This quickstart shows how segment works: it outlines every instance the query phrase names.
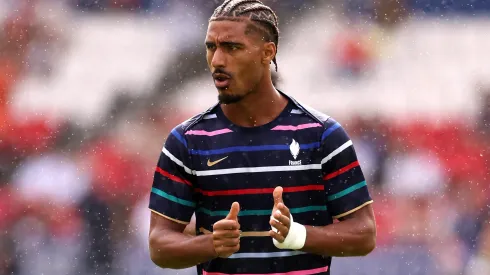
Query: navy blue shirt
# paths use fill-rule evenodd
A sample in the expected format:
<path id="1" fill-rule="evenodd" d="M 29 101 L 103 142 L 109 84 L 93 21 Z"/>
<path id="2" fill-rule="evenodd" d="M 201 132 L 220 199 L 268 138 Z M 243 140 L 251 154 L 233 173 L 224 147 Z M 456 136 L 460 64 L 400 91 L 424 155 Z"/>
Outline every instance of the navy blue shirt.
<path id="1" fill-rule="evenodd" d="M 288 274 L 293 275 L 330 274 L 331 258 L 292 250 L 282 250 L 275 247 L 268 233 L 270 226 L 269 222 L 274 202 L 272 194 L 275 187 L 282 186 L 284 203 L 290 210 L 295 221 L 304 225 L 321 226 L 332 224 L 334 220 L 349 214 L 372 202 L 368 189 L 351 140 L 341 125 L 332 118 L 317 111 L 302 105 L 289 96 L 289 104 L 276 119 L 266 125 L 248 128 L 235 125 L 226 118 L 219 105 L 213 107 L 174 128 L 166 141 L 156 168 L 149 206 L 153 212 L 179 223 L 188 224 L 193 214 L 196 213 L 196 234 L 211 234 L 213 223 L 225 218 L 234 200 L 240 203 L 239 221 L 242 233 L 239 251 L 226 259 L 218 258 L 197 266 L 198 274 L 211 275 L 236 274 Z"/>

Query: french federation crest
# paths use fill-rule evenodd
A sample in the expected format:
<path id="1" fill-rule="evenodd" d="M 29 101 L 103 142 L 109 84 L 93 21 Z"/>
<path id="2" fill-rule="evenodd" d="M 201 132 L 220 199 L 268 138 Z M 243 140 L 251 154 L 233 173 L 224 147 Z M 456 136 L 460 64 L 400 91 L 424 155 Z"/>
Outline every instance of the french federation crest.
<path id="1" fill-rule="evenodd" d="M 294 159 L 296 160 L 296 159 L 298 155 L 300 150 L 300 146 L 298 142 L 297 142 L 293 139 L 291 144 L 290 145 L 290 151 Z"/>

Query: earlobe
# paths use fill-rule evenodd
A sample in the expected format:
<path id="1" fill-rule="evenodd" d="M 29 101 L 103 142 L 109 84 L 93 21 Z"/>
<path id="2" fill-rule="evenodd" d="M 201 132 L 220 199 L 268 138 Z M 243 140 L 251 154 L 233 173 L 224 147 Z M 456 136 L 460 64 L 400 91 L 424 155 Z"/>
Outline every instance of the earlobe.
<path id="1" fill-rule="evenodd" d="M 266 54 L 263 58 L 262 61 L 263 64 L 271 64 L 271 63 L 273 59 L 273 57 L 269 55 Z"/>
<path id="2" fill-rule="evenodd" d="M 270 42 L 265 45 L 265 48 L 263 54 L 263 64 L 271 64 L 272 60 L 274 59 L 275 51 L 275 47 L 274 43 Z"/>

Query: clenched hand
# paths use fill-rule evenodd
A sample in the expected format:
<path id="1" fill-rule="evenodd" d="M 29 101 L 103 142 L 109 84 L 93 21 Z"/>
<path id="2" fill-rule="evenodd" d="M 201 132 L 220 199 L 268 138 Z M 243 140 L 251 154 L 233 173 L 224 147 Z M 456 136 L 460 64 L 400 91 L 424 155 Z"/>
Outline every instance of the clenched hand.
<path id="1" fill-rule="evenodd" d="M 231 209 L 227 216 L 223 219 L 217 222 L 213 226 L 213 243 L 215 251 L 218 257 L 223 258 L 227 258 L 240 249 L 240 225 L 238 221 L 238 214 L 240 210 L 239 202 L 234 202 L 231 207 Z"/>

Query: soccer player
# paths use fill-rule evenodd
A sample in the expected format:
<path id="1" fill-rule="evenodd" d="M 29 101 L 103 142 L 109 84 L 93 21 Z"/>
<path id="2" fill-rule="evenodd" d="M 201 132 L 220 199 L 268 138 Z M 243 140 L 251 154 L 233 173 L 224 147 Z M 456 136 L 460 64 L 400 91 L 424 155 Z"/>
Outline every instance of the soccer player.
<path id="1" fill-rule="evenodd" d="M 151 260 L 162 268 L 179 269 L 197 266 L 198 274 L 209 275 L 238 274 L 330 274 L 331 257 L 364 256 L 375 248 L 376 230 L 371 198 L 352 143 L 342 126 L 332 118 L 301 104 L 272 85 L 270 66 L 272 62 L 277 66 L 276 57 L 279 34 L 277 18 L 272 10 L 257 0 L 228 0 L 216 9 L 210 20 L 205 41 L 207 61 L 218 92 L 219 102 L 214 106 L 174 128 L 167 138 L 157 165 L 149 205 L 152 212 L 149 239 Z M 195 212 L 195 236 L 183 232 Z"/>

